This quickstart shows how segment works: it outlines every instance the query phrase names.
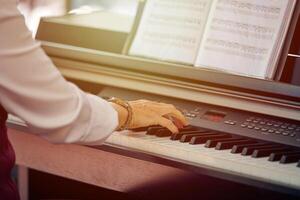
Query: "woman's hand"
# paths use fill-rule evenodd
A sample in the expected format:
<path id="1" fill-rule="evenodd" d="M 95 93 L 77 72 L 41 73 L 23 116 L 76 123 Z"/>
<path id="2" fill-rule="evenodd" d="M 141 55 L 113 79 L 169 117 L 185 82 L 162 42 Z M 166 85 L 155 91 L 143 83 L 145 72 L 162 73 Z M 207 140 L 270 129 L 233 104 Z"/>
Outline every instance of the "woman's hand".
<path id="1" fill-rule="evenodd" d="M 130 129 L 145 127 L 155 125 L 160 125 L 167 128 L 174 133 L 178 132 L 178 127 L 189 125 L 187 121 L 181 112 L 174 107 L 173 105 L 146 100 L 137 100 L 135 101 L 130 101 L 128 102 L 132 108 L 132 118 L 131 122 L 128 127 Z M 128 115 L 128 111 L 123 107 L 115 103 L 111 103 L 112 105 L 118 113 L 119 117 L 119 127 L 125 124 Z"/>

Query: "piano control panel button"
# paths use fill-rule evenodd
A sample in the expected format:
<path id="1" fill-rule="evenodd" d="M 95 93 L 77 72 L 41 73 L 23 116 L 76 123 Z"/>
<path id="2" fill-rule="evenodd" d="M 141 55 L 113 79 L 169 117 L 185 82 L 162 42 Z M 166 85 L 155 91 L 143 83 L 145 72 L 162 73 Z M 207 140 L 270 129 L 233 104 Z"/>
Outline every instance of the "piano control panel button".
<path id="1" fill-rule="evenodd" d="M 241 127 L 246 128 L 248 126 L 245 124 L 241 124 Z"/>
<path id="2" fill-rule="evenodd" d="M 235 121 L 229 120 L 224 121 L 225 124 L 232 125 L 236 125 L 237 122 Z"/>
<path id="3" fill-rule="evenodd" d="M 279 134 L 278 135 L 282 133 L 281 131 L 275 131 L 275 134 Z"/>
<path id="4" fill-rule="evenodd" d="M 295 133 L 291 133 L 290 135 L 291 137 L 295 137 L 297 135 Z"/>
<path id="5" fill-rule="evenodd" d="M 190 113 L 186 113 L 185 116 L 188 118 L 196 118 L 197 116 L 197 114 L 192 113 L 188 112 Z"/>
<path id="6" fill-rule="evenodd" d="M 193 118 L 197 117 L 197 114 L 191 113 L 189 113 L 188 116 L 189 117 Z"/>
<path id="7" fill-rule="evenodd" d="M 283 137 L 284 136 L 288 136 L 289 134 L 289 132 L 282 132 Z"/>
<path id="8" fill-rule="evenodd" d="M 199 112 L 194 111 L 190 111 L 190 113 L 195 115 L 198 116 Z"/>
<path id="9" fill-rule="evenodd" d="M 193 111 L 198 113 L 203 109 L 200 107 L 198 107 L 193 110 Z"/>

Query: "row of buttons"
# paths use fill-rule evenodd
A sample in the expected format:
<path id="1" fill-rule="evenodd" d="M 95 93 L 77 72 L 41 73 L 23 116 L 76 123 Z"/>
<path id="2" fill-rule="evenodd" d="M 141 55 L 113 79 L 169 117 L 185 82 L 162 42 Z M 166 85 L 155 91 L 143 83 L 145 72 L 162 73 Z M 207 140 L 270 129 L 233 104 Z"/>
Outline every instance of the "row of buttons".
<path id="1" fill-rule="evenodd" d="M 296 136 L 297 132 L 293 132 L 285 131 L 282 129 L 277 130 L 275 129 L 270 129 L 263 127 L 254 126 L 253 124 L 248 125 L 246 124 L 241 124 L 241 127 L 245 128 L 252 129 L 259 131 L 261 131 L 265 133 L 271 133 L 280 134 L 286 136 L 290 135 L 292 137 Z"/>
<path id="2" fill-rule="evenodd" d="M 185 113 L 184 116 L 190 118 L 196 118 L 198 115 L 194 113 Z"/>
<path id="3" fill-rule="evenodd" d="M 245 122 L 262 125 L 267 125 L 267 126 L 276 128 L 285 129 L 291 131 L 295 130 L 296 131 L 300 131 L 300 126 L 294 125 L 296 124 L 285 123 L 278 121 L 263 119 L 261 118 L 251 117 L 245 120 L 247 121 Z"/>
<path id="4" fill-rule="evenodd" d="M 199 116 L 198 115 L 202 109 L 203 108 L 197 107 L 195 109 L 191 111 L 186 111 L 188 110 L 182 109 L 181 111 L 185 117 L 191 118 L 195 118 Z"/>
<path id="5" fill-rule="evenodd" d="M 227 120 L 223 122 L 226 124 L 231 125 L 236 125 L 237 121 L 229 120 Z"/>
<path id="6" fill-rule="evenodd" d="M 258 126 L 255 124 L 250 124 L 246 122 L 242 124 L 241 123 L 241 127 L 251 129 L 253 129 L 257 131 L 261 131 L 263 134 L 267 134 L 272 133 L 285 136 L 289 136 L 294 137 L 298 134 L 300 134 L 300 131 L 292 131 L 284 129 L 278 128 L 280 129 L 276 129 L 272 128 L 271 129 L 268 127 Z"/>

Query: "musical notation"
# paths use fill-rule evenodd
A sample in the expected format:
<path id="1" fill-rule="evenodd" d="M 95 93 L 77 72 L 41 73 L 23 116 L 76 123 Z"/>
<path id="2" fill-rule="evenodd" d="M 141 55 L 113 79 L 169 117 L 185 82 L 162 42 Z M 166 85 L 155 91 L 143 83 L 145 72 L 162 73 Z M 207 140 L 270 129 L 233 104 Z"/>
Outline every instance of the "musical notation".
<path id="1" fill-rule="evenodd" d="M 199 67 L 213 68 L 237 74 L 244 74 L 261 78 L 270 78 L 274 75 L 282 46 L 284 39 L 284 31 L 286 31 L 288 26 L 289 16 L 293 7 L 293 0 L 285 0 L 256 1 L 248 0 L 188 0 L 184 1 L 180 0 L 148 0 L 145 7 L 138 29 L 129 52 L 130 55 L 140 56 L 162 60 L 193 65 Z"/>
<path id="2" fill-rule="evenodd" d="M 269 2 L 245 0 L 235 1 L 237 0 L 217 0 L 212 14 L 203 41 L 200 48 L 196 62 L 196 66 L 205 66 L 258 77 L 264 77 L 268 71 L 275 71 L 267 69 L 271 66 L 275 69 L 275 64 L 270 64 L 278 56 L 281 43 L 277 39 L 282 36 L 281 27 L 285 19 L 284 14 L 288 6 L 288 1 L 283 1 L 273 0 Z"/>
<path id="3" fill-rule="evenodd" d="M 248 1 L 227 0 L 226 0 L 218 0 L 217 10 L 218 8 L 218 10 L 234 12 L 238 12 L 241 14 L 253 14 L 257 16 L 271 18 L 278 18 L 282 9 L 282 7 L 278 6 L 279 4 L 276 5 L 276 1 L 268 1 L 268 4 L 258 4 L 258 2 Z M 273 3 L 274 5 L 271 4 Z"/>
<path id="4" fill-rule="evenodd" d="M 244 45 L 237 42 L 232 42 L 223 40 L 209 39 L 208 38 L 205 48 L 207 50 L 218 52 L 221 52 L 228 55 L 233 55 L 243 57 L 246 59 L 254 60 L 263 60 L 265 56 L 268 52 L 268 48 L 259 48 L 254 46 L 248 45 Z"/>
<path id="5" fill-rule="evenodd" d="M 133 55 L 139 55 L 164 60 L 171 60 L 188 64 L 192 64 L 195 59 L 197 50 L 205 27 L 207 17 L 210 7 L 211 2 L 208 0 L 188 0 L 184 1 L 178 0 L 148 0 L 145 8 L 144 13 L 141 19 L 140 26 L 137 32 L 129 53 Z"/>
<path id="6" fill-rule="evenodd" d="M 275 29 L 274 27 L 270 27 L 259 25 L 241 22 L 230 20 L 222 19 L 218 18 L 214 18 L 212 21 L 211 26 L 211 30 L 213 31 L 217 31 L 228 32 L 228 33 L 237 35 L 241 37 L 252 38 L 266 40 L 272 40 L 275 34 Z"/>

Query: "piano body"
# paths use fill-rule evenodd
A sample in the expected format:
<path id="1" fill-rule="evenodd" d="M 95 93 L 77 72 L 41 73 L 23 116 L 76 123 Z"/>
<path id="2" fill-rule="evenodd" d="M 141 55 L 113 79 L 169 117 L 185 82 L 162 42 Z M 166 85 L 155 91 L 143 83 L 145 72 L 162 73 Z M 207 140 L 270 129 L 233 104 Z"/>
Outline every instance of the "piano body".
<path id="1" fill-rule="evenodd" d="M 299 23 L 299 3 L 298 1 L 285 45 L 288 52 L 284 52 L 281 61 L 286 66 L 279 81 L 261 80 L 176 64 L 129 56 L 122 53 L 128 42 L 134 22 L 133 17 L 125 18 L 121 15 L 104 12 L 94 13 L 89 15 L 46 18 L 41 21 L 37 36 L 46 52 L 67 79 L 76 83 L 83 89 L 106 98 L 114 96 L 129 100 L 138 99 L 149 99 L 173 104 L 183 112 L 190 122 L 190 126 L 175 135 L 160 127 L 151 127 L 132 131 L 114 132 L 102 146 L 78 147 L 84 151 L 90 150 L 97 155 L 105 157 L 111 165 L 108 175 L 103 172 L 104 181 L 99 186 L 119 191 L 141 195 L 145 198 L 157 198 L 190 199 L 204 197 L 210 198 L 217 197 L 229 198 L 235 195 L 243 198 L 294 199 L 300 198 L 300 87 L 294 84 L 300 76 L 294 74 L 300 68 Z M 9 124 L 13 144 L 20 144 L 17 131 L 26 132 L 26 127 L 12 117 Z M 111 19 L 111 23 L 93 25 L 83 26 L 87 20 L 95 19 L 95 16 Z M 21 154 L 17 163 L 50 173 L 54 172 L 42 167 L 31 166 Z M 17 156 L 26 150 L 16 146 Z M 96 185 L 96 182 L 84 180 L 84 182 Z M 68 177 L 65 173 L 59 174 L 56 170 L 55 174 Z M 124 183 L 124 179 L 133 179 L 127 183 Z M 114 173 L 121 175 L 125 177 L 115 177 Z M 116 24 L 120 18 L 122 25 Z M 76 176 L 68 178 L 80 180 Z M 116 170 L 124 171 L 119 174 Z"/>

